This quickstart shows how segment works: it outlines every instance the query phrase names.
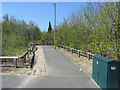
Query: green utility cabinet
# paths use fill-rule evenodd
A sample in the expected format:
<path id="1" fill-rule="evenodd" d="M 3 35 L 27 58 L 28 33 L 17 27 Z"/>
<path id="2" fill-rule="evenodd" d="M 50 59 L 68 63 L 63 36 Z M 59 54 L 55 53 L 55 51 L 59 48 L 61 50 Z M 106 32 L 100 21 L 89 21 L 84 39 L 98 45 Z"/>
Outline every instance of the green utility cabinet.
<path id="1" fill-rule="evenodd" d="M 92 77 L 96 83 L 101 87 L 99 88 L 119 88 L 119 82 L 120 78 L 119 77 L 119 71 L 120 73 L 119 69 L 120 71 L 119 66 L 119 62 L 116 61 L 109 58 L 104 57 L 99 55 L 94 55 L 93 58 L 93 64 Z"/>

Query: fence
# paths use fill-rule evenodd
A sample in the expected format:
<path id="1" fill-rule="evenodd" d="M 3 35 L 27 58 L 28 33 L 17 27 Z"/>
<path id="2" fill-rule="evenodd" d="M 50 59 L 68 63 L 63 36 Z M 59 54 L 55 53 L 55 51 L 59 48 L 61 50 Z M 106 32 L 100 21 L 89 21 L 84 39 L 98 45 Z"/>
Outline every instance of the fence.
<path id="1" fill-rule="evenodd" d="M 38 47 L 35 48 L 35 45 L 34 45 L 34 48 L 32 48 L 32 52 L 33 52 L 32 62 L 31 62 L 30 68 L 33 68 L 34 65 L 35 65 L 36 61 L 35 61 L 35 51 L 37 51 Z M 35 49 L 34 48 L 35 48 Z"/>
<path id="2" fill-rule="evenodd" d="M 13 59 L 14 63 L 14 66 L 16 69 L 17 65 L 17 59 L 20 57 L 12 57 L 8 56 L 10 57 L 0 56 L 0 59 Z"/>
<path id="3" fill-rule="evenodd" d="M 33 52 L 32 61 L 30 67 L 31 69 L 33 67 L 34 63 L 35 51 L 37 50 L 37 46 L 36 48 L 34 44 L 33 47 L 30 47 L 29 50 L 22 55 L 17 57 L 16 55 L 15 57 L 11 56 L 7 57 L 9 56 L 0 56 L 0 59 L 9 59 L 7 60 L 13 59 L 14 65 L 15 68 L 19 67 L 17 66 L 17 62 L 18 60 L 22 61 L 22 68 L 26 62 L 26 57 L 29 58 L 29 56 L 31 53 L 32 52 Z"/>
<path id="4" fill-rule="evenodd" d="M 72 52 L 70 53 L 74 53 L 78 54 L 79 58 L 84 52 L 84 55 L 85 53 L 89 61 L 94 55 L 95 54 L 91 54 L 93 53 L 83 51 L 76 49 L 66 46 L 62 45 L 58 45 L 58 47 L 60 47 L 66 49 L 66 50 Z"/>

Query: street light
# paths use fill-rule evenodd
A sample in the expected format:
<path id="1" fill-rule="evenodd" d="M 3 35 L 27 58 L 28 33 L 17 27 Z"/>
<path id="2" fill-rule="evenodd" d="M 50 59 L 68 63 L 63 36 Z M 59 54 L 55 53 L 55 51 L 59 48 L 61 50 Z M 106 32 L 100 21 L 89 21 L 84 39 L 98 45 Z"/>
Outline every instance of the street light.
<path id="1" fill-rule="evenodd" d="M 33 47 L 33 23 L 32 25 L 32 49 Z"/>
<path id="2" fill-rule="evenodd" d="M 32 47 L 33 45 L 33 27 L 32 29 Z"/>
<path id="3" fill-rule="evenodd" d="M 55 3 L 51 3 L 54 5 L 54 46 L 56 50 L 56 4 Z"/>

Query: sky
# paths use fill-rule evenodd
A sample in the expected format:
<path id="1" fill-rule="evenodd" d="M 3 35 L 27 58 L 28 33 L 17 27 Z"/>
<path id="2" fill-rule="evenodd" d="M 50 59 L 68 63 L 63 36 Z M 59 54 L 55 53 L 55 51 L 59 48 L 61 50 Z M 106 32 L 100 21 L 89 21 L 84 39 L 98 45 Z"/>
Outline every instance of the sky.
<path id="1" fill-rule="evenodd" d="M 72 16 L 72 12 L 77 11 L 77 8 L 85 8 L 87 4 L 88 1 L 96 1 L 96 0 L 61 0 L 61 3 L 60 0 L 44 0 L 44 3 L 43 0 L 2 0 L 2 4 L 0 2 L 0 9 L 2 5 L 2 14 L 2 16 L 0 12 L 0 15 L 1 17 L 5 15 L 6 13 L 10 16 L 16 16 L 14 17 L 18 20 L 23 20 L 28 24 L 31 20 L 35 22 L 39 27 L 41 31 L 46 31 L 48 30 L 49 22 L 50 20 L 52 27 L 53 29 L 54 27 L 54 7 L 51 3 L 52 1 L 56 3 L 56 24 L 58 25 L 63 22 L 63 18 L 65 17 L 66 18 L 70 16 L 71 14 Z M 102 0 L 98 0 L 97 1 L 101 1 Z M 73 2 L 74 1 L 76 2 Z"/>
<path id="2" fill-rule="evenodd" d="M 50 3 L 52 2 L 2 2 L 2 15 L 3 17 L 6 13 L 10 16 L 16 16 L 14 17 L 18 20 L 23 20 L 27 23 L 29 23 L 30 20 L 34 21 L 39 27 L 41 31 L 46 31 L 48 30 L 49 22 L 50 21 L 53 29 L 54 27 L 54 6 Z M 56 2 L 56 21 L 57 25 L 63 22 L 63 18 L 65 17 L 66 18 L 72 14 L 72 12 L 78 10 L 76 9 L 82 7 L 84 8 L 86 4 L 86 2 Z"/>

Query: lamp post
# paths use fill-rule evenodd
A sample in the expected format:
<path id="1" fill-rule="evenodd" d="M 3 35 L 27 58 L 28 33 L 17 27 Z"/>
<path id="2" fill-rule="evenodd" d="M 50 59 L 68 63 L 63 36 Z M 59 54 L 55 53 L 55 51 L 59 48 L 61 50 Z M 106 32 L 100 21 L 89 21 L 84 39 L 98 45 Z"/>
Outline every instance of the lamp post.
<path id="1" fill-rule="evenodd" d="M 54 5 L 54 46 L 56 50 L 56 4 L 55 3 L 51 3 Z"/>
<path id="2" fill-rule="evenodd" d="M 33 47 L 33 23 L 32 25 L 32 49 Z"/>
<path id="3" fill-rule="evenodd" d="M 33 27 L 32 29 L 32 47 L 33 45 Z"/>

